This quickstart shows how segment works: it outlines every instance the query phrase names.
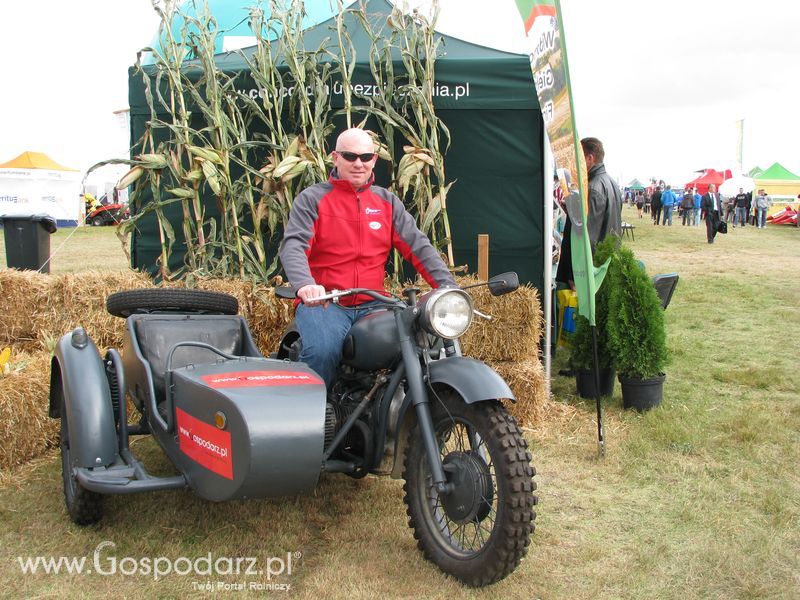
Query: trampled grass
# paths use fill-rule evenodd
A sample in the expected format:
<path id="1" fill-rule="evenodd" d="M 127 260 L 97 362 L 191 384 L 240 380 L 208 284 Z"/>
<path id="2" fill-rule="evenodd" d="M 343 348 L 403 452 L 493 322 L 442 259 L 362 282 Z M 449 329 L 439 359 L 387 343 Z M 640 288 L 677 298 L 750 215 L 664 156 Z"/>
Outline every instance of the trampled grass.
<path id="1" fill-rule="evenodd" d="M 485 590 L 469 590 L 444 576 L 418 553 L 406 523 L 400 482 L 369 477 L 358 482 L 343 476 L 326 476 L 311 497 L 212 504 L 186 491 L 109 498 L 106 518 L 98 525 L 84 529 L 70 524 L 62 504 L 59 461 L 55 453 L 3 478 L 0 488 L 0 590 L 11 597 L 70 596 L 185 597 L 206 594 L 204 584 L 266 582 L 266 576 L 223 576 L 169 575 L 157 581 L 150 575 L 68 575 L 22 574 L 17 556 L 87 557 L 88 564 L 103 540 L 115 543 L 98 551 L 100 570 L 147 557 L 256 557 L 263 569 L 268 558 L 298 552 L 292 570 L 270 580 L 292 585 L 283 597 L 572 598 L 794 598 L 800 589 L 800 380 L 797 363 L 800 356 L 800 231 L 787 227 L 737 229 L 708 246 L 703 228 L 655 227 L 626 207 L 625 218 L 636 225 L 636 241 L 627 241 L 652 273 L 677 271 L 682 277 L 666 315 L 672 361 L 667 368 L 664 405 L 644 415 L 622 411 L 619 385 L 604 405 L 607 455 L 597 458 L 594 404 L 576 398 L 574 380 L 556 376 L 549 420 L 527 433 L 533 448 L 540 496 L 537 524 L 529 554 L 511 577 Z M 133 447 L 155 472 L 171 470 L 151 440 L 141 439 Z M 561 351 L 555 359 L 556 370 L 564 365 L 567 356 Z"/>

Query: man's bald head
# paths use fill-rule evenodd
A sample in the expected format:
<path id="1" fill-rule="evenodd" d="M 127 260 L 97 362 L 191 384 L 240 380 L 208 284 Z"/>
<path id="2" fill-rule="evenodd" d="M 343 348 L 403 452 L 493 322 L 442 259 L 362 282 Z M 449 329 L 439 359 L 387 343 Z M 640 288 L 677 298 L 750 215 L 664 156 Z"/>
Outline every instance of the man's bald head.
<path id="1" fill-rule="evenodd" d="M 360 128 L 351 128 L 346 130 L 338 136 L 335 151 L 333 156 L 337 174 L 340 179 L 348 181 L 356 190 L 368 184 L 371 179 L 377 156 L 375 152 L 375 145 L 370 134 Z"/>
<path id="2" fill-rule="evenodd" d="M 358 128 L 350 128 L 341 133 L 337 138 L 336 147 L 336 151 L 351 151 L 360 153 L 374 151 L 374 143 L 369 133 L 362 129 Z M 360 148 L 356 151 L 354 148 Z"/>

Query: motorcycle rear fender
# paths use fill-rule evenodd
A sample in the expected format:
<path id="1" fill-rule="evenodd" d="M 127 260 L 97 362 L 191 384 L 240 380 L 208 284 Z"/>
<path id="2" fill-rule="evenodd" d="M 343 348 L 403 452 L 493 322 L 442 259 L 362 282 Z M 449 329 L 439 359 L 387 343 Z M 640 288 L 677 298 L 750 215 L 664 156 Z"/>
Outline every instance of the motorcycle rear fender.
<path id="1" fill-rule="evenodd" d="M 508 385 L 496 371 L 481 361 L 461 356 L 457 356 L 431 362 L 429 367 L 430 379 L 429 384 L 435 388 L 450 387 L 468 404 L 505 398 L 516 403 L 516 399 Z M 400 409 L 396 429 L 390 433 L 395 440 L 394 461 L 391 478 L 402 478 L 403 461 L 409 433 L 417 421 L 416 411 L 408 410 L 411 403 L 410 396 L 406 395 Z"/>
<path id="2" fill-rule="evenodd" d="M 66 334 L 57 342 L 51 364 L 50 402 L 49 413 L 52 418 L 66 418 L 69 427 L 70 453 L 73 459 L 73 466 L 91 468 L 110 465 L 118 459 L 118 443 L 109 384 L 104 365 L 96 346 L 83 329 L 79 328 Z M 61 414 L 60 408 L 63 393 L 65 404 L 66 414 Z"/>

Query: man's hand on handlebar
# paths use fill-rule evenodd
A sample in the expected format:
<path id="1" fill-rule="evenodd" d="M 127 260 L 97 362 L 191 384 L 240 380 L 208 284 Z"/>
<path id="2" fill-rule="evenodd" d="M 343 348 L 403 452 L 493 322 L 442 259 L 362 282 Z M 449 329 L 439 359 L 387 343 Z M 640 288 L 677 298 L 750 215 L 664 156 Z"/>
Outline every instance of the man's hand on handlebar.
<path id="1" fill-rule="evenodd" d="M 296 296 L 307 306 L 316 306 L 322 304 L 326 305 L 328 302 L 327 300 L 321 301 L 315 299 L 326 294 L 326 290 L 322 285 L 310 284 L 302 287 L 296 292 Z"/>

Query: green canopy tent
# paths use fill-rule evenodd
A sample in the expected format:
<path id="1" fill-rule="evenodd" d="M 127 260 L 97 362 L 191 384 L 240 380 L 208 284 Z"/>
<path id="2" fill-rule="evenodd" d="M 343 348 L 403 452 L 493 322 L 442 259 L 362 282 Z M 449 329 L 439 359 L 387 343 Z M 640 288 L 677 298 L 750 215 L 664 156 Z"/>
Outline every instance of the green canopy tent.
<path id="1" fill-rule="evenodd" d="M 637 191 L 646 189 L 644 185 L 642 185 L 640 181 L 638 179 L 634 178 L 626 187 L 625 185 L 626 188 L 632 190 Z"/>
<path id="2" fill-rule="evenodd" d="M 793 201 L 800 193 L 800 176 L 796 175 L 784 167 L 776 161 L 773 165 L 753 176 L 756 189 L 764 189 L 774 200 L 783 201 Z"/>
<path id="3" fill-rule="evenodd" d="M 537 100 L 528 56 L 506 53 L 442 35 L 445 53 L 436 60 L 435 108 L 451 132 L 451 145 L 446 154 L 445 167 L 448 179 L 455 182 L 448 195 L 448 207 L 456 265 L 467 264 L 470 272 L 477 272 L 477 234 L 490 235 L 490 274 L 516 270 L 522 281 L 531 283 L 543 292 L 545 263 L 549 261 L 550 232 L 545 229 L 544 127 Z M 156 273 L 159 254 L 159 236 L 155 216 L 148 216 L 141 219 L 131 241 L 132 267 Z M 353 82 L 357 90 L 368 94 L 371 81 L 368 59 L 371 45 L 361 23 L 351 14 L 346 14 L 345 24 L 354 44 L 357 62 Z M 151 115 L 141 74 L 130 69 L 129 92 L 132 141 L 139 140 Z M 244 59 L 239 53 L 217 54 L 216 65 L 223 71 L 236 77 L 236 89 L 259 93 Z M 316 49 L 327 37 L 332 48 L 336 43 L 332 19 L 304 31 L 305 48 Z M 371 23 L 385 23 L 392 7 L 386 0 L 368 0 L 365 10 Z M 180 208 L 175 205 L 165 210 L 180 241 Z M 334 85 L 330 90 L 332 106 L 343 106 L 342 88 Z M 183 261 L 177 243 L 169 266 L 179 267 Z M 208 215 L 215 215 L 214 202 L 209 198 L 206 205 Z M 398 60 L 395 68 L 398 73 L 402 67 Z M 146 67 L 153 81 L 152 67 Z"/>

